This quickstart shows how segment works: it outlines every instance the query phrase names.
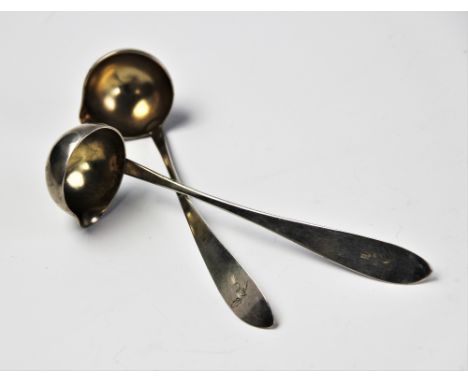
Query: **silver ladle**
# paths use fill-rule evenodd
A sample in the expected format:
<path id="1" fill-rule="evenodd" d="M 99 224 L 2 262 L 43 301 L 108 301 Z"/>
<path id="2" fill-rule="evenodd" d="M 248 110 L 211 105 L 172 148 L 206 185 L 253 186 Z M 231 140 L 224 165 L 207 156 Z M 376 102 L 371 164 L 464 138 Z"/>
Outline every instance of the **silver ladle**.
<path id="1" fill-rule="evenodd" d="M 59 139 L 52 149 L 46 167 L 47 184 L 51 195 L 57 204 L 66 211 L 77 217 L 83 227 L 96 223 L 107 208 L 117 191 L 124 173 L 139 179 L 194 197 L 228 211 L 266 228 L 324 257 L 361 274 L 389 282 L 407 284 L 422 280 L 431 273 L 430 267 L 424 259 L 406 249 L 381 241 L 305 223 L 289 220 L 240 206 L 209 195 L 186 186 L 149 169 L 126 158 L 123 137 L 115 128 L 102 124 L 85 124 L 71 130 Z M 248 285 L 242 293 L 249 296 Z"/>
<path id="2" fill-rule="evenodd" d="M 157 59 L 142 51 L 126 49 L 112 52 L 99 59 L 89 71 L 84 82 L 80 118 L 81 122 L 103 123 L 115 127 L 127 140 L 151 135 L 161 155 L 171 179 L 179 180 L 161 124 L 169 113 L 173 102 L 174 92 L 169 74 Z M 188 224 L 209 272 L 225 302 L 236 315 L 247 323 L 257 327 L 267 328 L 273 326 L 274 320 L 271 308 L 255 283 L 238 262 L 218 239 L 187 197 L 181 194 L 177 194 Z"/>

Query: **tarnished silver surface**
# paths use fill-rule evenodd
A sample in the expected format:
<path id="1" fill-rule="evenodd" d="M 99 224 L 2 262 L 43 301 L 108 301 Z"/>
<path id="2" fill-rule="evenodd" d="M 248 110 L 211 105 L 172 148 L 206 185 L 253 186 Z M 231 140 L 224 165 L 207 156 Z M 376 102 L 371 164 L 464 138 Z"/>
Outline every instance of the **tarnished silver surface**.
<path id="1" fill-rule="evenodd" d="M 403 248 L 377 240 L 282 218 L 236 205 L 188 187 L 125 158 L 123 139 L 119 132 L 113 128 L 95 125 L 95 131 L 90 131 L 90 124 L 73 130 L 69 134 L 87 135 L 85 139 L 75 140 L 69 138 L 67 134 L 53 147 L 52 152 L 66 153 L 66 155 L 50 155 L 47 169 L 56 171 L 53 175 L 54 182 L 48 183 L 52 188 L 51 193 L 55 192 L 59 184 L 65 185 L 64 202 L 70 211 L 78 216 L 93 216 L 89 223 L 94 224 L 110 202 L 122 177 L 122 171 L 129 175 L 151 183 L 165 187 L 186 195 L 192 196 L 242 217 L 266 228 L 345 267 L 373 278 L 396 283 L 413 283 L 421 280 L 430 274 L 431 270 L 426 261 L 417 255 Z M 90 174 L 85 174 L 85 181 L 81 186 L 82 190 L 73 190 L 82 194 L 84 198 L 71 198 L 64 182 L 75 169 L 80 169 L 84 163 L 90 164 Z M 87 190 L 91 192 L 95 187 L 100 191 L 89 200 Z M 240 284 L 239 295 L 243 294 L 246 288 Z M 94 147 L 100 147 L 98 156 Z"/>
<path id="2" fill-rule="evenodd" d="M 147 53 L 135 50 L 118 50 L 104 56 L 95 63 L 87 75 L 84 85 L 80 118 L 82 122 L 103 122 L 119 130 L 126 139 L 145 136 L 151 134 L 171 177 L 177 181 L 178 176 L 170 154 L 161 124 L 169 113 L 173 99 L 173 88 L 171 80 L 167 72 L 159 61 Z M 254 326 L 264 328 L 271 327 L 274 321 L 272 312 L 267 302 L 255 283 L 237 261 L 217 238 L 186 196 L 178 193 L 178 198 L 197 245 L 213 280 L 223 298 L 234 313 L 244 321 Z"/>

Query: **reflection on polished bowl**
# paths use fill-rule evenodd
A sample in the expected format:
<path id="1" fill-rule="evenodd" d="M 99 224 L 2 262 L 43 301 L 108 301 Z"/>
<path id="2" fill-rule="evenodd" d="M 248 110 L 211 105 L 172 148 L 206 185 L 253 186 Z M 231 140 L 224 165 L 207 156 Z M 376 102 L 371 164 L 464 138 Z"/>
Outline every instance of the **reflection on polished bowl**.
<path id="1" fill-rule="evenodd" d="M 162 123 L 170 111 L 173 100 L 173 89 L 171 81 L 167 72 L 155 58 L 143 52 L 132 50 L 123 50 L 105 56 L 95 64 L 89 72 L 84 84 L 82 105 L 80 116 L 81 122 L 101 122 L 117 128 L 125 137 L 132 138 L 149 134 L 151 127 Z"/>

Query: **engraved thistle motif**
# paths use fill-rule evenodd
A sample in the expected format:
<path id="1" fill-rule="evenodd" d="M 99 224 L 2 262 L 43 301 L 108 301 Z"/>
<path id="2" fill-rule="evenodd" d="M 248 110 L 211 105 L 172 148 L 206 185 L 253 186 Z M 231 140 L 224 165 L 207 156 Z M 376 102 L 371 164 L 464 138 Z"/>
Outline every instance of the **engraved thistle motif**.
<path id="1" fill-rule="evenodd" d="M 233 285 L 236 289 L 236 298 L 232 301 L 231 306 L 232 308 L 239 306 L 242 302 L 243 298 L 247 295 L 248 281 L 248 279 L 243 287 L 239 282 L 237 282 L 233 283 Z"/>

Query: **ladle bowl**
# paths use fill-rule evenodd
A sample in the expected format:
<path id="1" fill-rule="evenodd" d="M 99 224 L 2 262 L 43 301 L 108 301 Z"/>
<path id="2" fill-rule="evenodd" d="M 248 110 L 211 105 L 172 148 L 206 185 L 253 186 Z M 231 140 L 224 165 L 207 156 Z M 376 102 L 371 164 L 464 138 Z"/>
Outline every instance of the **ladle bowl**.
<path id="1" fill-rule="evenodd" d="M 125 156 L 125 148 L 123 139 L 117 130 L 106 125 L 92 124 L 85 124 L 71 130 L 60 138 L 51 151 L 46 166 L 46 180 L 49 191 L 53 199 L 61 208 L 77 217 L 81 226 L 86 227 L 96 222 L 105 211 L 115 195 L 120 185 L 124 170 Z"/>
<path id="2" fill-rule="evenodd" d="M 89 122 L 104 123 L 117 128 L 127 138 L 134 138 L 149 135 L 153 126 L 159 126 L 167 116 L 172 106 L 174 95 L 172 83 L 167 71 L 156 58 L 142 51 L 128 49 L 109 53 L 98 61 L 89 71 L 84 85 L 80 119 L 83 123 Z"/>

